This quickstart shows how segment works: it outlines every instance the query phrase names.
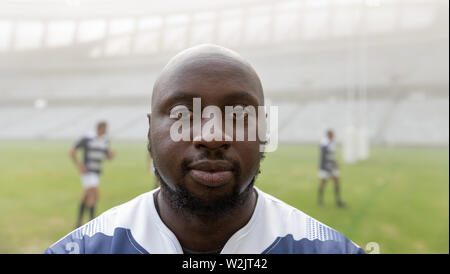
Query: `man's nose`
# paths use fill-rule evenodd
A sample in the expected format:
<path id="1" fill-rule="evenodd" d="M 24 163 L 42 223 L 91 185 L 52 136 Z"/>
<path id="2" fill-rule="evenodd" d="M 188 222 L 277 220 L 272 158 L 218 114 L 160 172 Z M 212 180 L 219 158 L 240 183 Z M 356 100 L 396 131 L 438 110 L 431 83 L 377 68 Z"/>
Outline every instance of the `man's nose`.
<path id="1" fill-rule="evenodd" d="M 232 137 L 227 136 L 223 130 L 214 128 L 213 132 L 209 129 L 202 128 L 201 134 L 193 137 L 193 144 L 196 148 L 200 149 L 217 150 L 221 149 L 226 151 L 231 145 Z"/>

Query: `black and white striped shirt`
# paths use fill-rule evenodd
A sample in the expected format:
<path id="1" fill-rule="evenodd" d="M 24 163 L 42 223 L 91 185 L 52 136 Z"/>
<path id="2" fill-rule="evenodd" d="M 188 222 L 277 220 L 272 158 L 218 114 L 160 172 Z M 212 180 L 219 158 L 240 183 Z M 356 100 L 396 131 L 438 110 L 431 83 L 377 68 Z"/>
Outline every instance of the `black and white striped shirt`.
<path id="1" fill-rule="evenodd" d="M 76 150 L 82 148 L 84 155 L 84 159 L 83 161 L 87 168 L 89 172 L 93 172 L 99 174 L 101 173 L 101 165 L 103 160 L 108 153 L 109 147 L 109 140 L 104 136 L 88 135 L 81 138 L 75 145 Z"/>
<path id="2" fill-rule="evenodd" d="M 325 138 L 321 140 L 320 147 L 320 163 L 319 165 L 321 170 L 329 171 L 330 172 L 333 170 L 337 169 L 337 167 L 335 157 L 335 149 L 336 151 L 335 143 L 331 141 L 327 138 Z"/>

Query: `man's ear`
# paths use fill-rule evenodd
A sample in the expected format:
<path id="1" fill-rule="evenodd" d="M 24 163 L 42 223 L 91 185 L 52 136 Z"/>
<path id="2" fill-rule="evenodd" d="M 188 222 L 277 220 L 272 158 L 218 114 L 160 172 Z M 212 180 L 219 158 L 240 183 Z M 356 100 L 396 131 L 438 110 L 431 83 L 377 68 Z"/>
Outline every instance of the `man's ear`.
<path id="1" fill-rule="evenodd" d="M 148 130 L 148 134 L 147 136 L 149 141 L 150 141 L 150 137 L 151 121 L 151 113 L 149 113 L 147 114 L 148 122 L 148 126 L 149 124 Z"/>
<path id="2" fill-rule="evenodd" d="M 147 115 L 149 126 L 147 137 L 148 139 L 147 149 L 149 153 L 149 154 L 151 158 L 151 145 L 150 147 L 151 142 L 150 139 L 151 141 L 151 136 L 150 132 L 151 128 L 151 113 L 148 113 Z"/>

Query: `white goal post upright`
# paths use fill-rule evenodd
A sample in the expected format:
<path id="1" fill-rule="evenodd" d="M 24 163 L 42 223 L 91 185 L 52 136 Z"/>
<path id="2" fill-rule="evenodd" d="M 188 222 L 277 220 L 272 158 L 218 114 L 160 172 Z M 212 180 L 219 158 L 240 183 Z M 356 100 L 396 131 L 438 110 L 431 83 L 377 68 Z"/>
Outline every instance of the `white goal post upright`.
<path id="1" fill-rule="evenodd" d="M 358 93 L 359 91 L 359 113 L 358 117 L 359 121 L 359 125 L 356 132 L 357 136 L 356 148 L 357 152 L 357 160 L 365 160 L 369 158 L 370 152 L 370 143 L 368 130 L 367 123 L 368 110 L 367 81 L 368 72 L 366 31 L 364 29 L 364 24 L 360 28 L 361 32 L 359 36 L 359 67 L 358 71 L 360 74 L 358 78 L 359 86 Z"/>
<path id="2" fill-rule="evenodd" d="M 345 163 L 351 164 L 361 160 L 367 160 L 370 154 L 370 145 L 367 116 L 368 115 L 367 102 L 368 98 L 367 93 L 367 46 L 364 27 L 362 24 L 355 38 L 349 42 L 347 68 L 346 72 L 347 76 L 347 124 L 344 128 L 342 147 L 343 151 L 342 158 Z"/>

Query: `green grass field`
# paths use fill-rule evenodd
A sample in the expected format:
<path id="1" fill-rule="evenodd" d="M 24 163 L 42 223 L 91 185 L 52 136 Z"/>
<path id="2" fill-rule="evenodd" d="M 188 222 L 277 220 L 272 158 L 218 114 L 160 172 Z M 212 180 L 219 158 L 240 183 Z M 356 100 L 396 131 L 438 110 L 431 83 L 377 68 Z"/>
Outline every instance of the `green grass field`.
<path id="1" fill-rule="evenodd" d="M 280 146 L 276 152 L 267 154 L 256 184 L 259 188 L 292 205 L 322 222 L 338 230 L 363 248 L 370 242 L 378 242 L 381 253 L 449 253 L 449 148 L 373 148 L 369 160 L 352 165 L 341 165 L 343 199 L 350 205 L 345 209 L 335 208 L 331 181 L 326 190 L 326 205 L 323 209 L 316 206 L 318 148 L 314 146 L 286 146 Z M 39 253 L 72 230 L 75 222 L 81 189 L 78 174 L 69 159 L 68 153 L 71 142 L 14 142 L 2 141 L 0 148 L 0 253 Z M 114 161 L 105 163 L 104 174 L 100 188 L 100 199 L 97 214 L 127 201 L 153 188 L 154 180 L 148 168 L 145 143 L 116 143 L 112 146 L 117 155 Z"/>

